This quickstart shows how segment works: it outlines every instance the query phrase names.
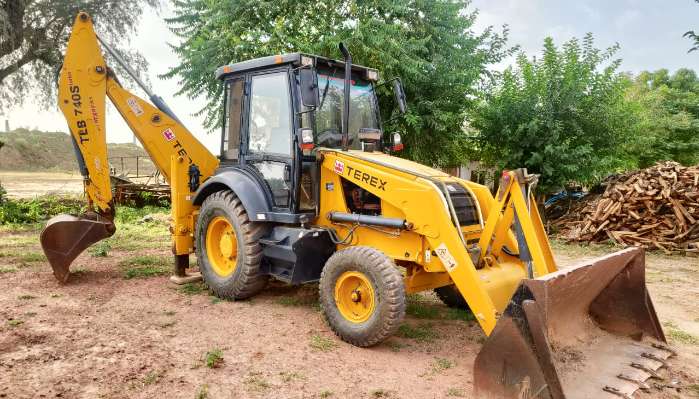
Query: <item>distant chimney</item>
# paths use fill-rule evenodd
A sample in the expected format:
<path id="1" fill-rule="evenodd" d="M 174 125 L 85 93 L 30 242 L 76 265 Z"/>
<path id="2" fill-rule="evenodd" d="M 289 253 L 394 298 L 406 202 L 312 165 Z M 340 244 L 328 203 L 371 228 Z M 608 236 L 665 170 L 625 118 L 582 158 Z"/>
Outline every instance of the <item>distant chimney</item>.
<path id="1" fill-rule="evenodd" d="M 9 133 L 10 132 L 10 128 L 9 121 L 7 118 L 5 121 L 5 132 Z"/>

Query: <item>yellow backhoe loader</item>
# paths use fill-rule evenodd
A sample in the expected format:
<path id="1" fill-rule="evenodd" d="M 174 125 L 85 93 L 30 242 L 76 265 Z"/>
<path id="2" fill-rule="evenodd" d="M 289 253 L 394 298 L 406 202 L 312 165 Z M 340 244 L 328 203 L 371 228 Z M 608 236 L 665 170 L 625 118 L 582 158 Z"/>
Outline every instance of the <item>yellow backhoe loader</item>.
<path id="1" fill-rule="evenodd" d="M 114 213 L 105 142 L 105 96 L 109 97 L 171 185 L 174 282 L 197 277 L 186 273 L 190 253 L 195 253 L 203 280 L 218 297 L 245 299 L 261 291 L 270 277 L 292 284 L 319 282 L 320 303 L 327 323 L 342 340 L 361 347 L 376 345 L 395 332 L 404 317 L 407 293 L 432 290 L 449 306 L 468 308 L 489 337 L 477 357 L 474 370 L 476 398 L 631 398 L 638 389 L 649 390 L 647 379 L 655 377 L 674 352 L 668 347 L 645 285 L 643 251 L 630 248 L 576 267 L 558 270 L 533 197 L 537 177 L 521 170 L 503 172 L 496 196 L 485 187 L 392 155 L 401 149 L 400 135 L 383 132 L 375 90 L 379 84 L 393 84 L 398 110 L 405 111 L 405 96 L 399 78 L 379 83 L 378 71 L 352 64 L 350 52 L 342 45 L 343 61 L 299 53 L 270 56 L 224 66 L 215 71 L 225 90 L 220 158 L 211 154 L 179 121 L 163 100 L 142 86 L 150 98 L 150 104 L 122 87 L 102 56 L 102 47 L 131 74 L 131 70 L 95 33 L 90 16 L 80 12 L 74 24 L 59 81 L 59 105 L 70 125 L 91 211 L 81 216 L 58 216 L 49 221 L 40 240 L 57 279 L 67 282 L 70 264 L 86 247 L 115 233 Z"/>

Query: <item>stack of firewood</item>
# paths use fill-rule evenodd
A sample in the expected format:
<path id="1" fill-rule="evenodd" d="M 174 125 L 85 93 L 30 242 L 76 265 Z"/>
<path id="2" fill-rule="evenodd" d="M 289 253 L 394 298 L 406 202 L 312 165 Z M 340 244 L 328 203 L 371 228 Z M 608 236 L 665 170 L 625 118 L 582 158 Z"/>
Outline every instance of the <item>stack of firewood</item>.
<path id="1" fill-rule="evenodd" d="M 673 162 L 664 162 L 643 170 L 617 176 L 605 182 L 606 188 L 603 194 L 589 196 L 573 206 L 568 214 L 551 223 L 563 238 L 573 241 L 600 242 L 611 240 L 625 246 L 639 246 L 651 249 L 659 249 L 667 253 L 699 253 L 699 167 L 685 167 Z"/>

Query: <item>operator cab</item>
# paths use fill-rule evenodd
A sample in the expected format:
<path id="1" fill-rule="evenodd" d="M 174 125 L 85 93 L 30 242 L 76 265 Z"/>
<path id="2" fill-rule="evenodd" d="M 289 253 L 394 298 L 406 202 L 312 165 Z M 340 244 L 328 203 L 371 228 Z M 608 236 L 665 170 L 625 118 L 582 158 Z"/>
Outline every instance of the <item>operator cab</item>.
<path id="1" fill-rule="evenodd" d="M 380 151 L 384 149 L 383 134 L 377 97 L 375 91 L 378 78 L 378 70 L 313 55 L 293 53 L 260 58 L 236 63 L 218 68 L 215 76 L 224 82 L 225 97 L 221 146 L 221 168 L 232 167 L 246 171 L 260 181 L 267 191 L 266 196 L 275 213 L 290 215 L 278 221 L 290 223 L 309 221 L 316 217 L 319 191 L 318 172 L 314 147 L 348 150 Z M 402 101 L 400 109 L 404 111 L 404 96 L 399 81 L 393 86 Z M 349 113 L 345 107 L 345 89 L 349 86 Z M 345 66 L 351 64 L 351 74 L 346 74 Z M 346 135 L 343 128 L 347 124 Z"/>

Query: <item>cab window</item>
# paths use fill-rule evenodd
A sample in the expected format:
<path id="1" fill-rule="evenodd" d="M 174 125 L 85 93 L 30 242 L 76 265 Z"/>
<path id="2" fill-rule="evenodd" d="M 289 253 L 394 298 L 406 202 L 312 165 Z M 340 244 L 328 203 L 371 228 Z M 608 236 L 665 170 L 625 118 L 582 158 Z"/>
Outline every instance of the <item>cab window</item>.
<path id="1" fill-rule="evenodd" d="M 291 156 L 291 138 L 292 134 L 291 117 L 291 107 L 287 72 L 269 74 L 253 76 L 251 82 L 251 92 L 249 122 L 249 139 L 248 148 L 249 152 L 268 153 L 278 154 Z"/>

